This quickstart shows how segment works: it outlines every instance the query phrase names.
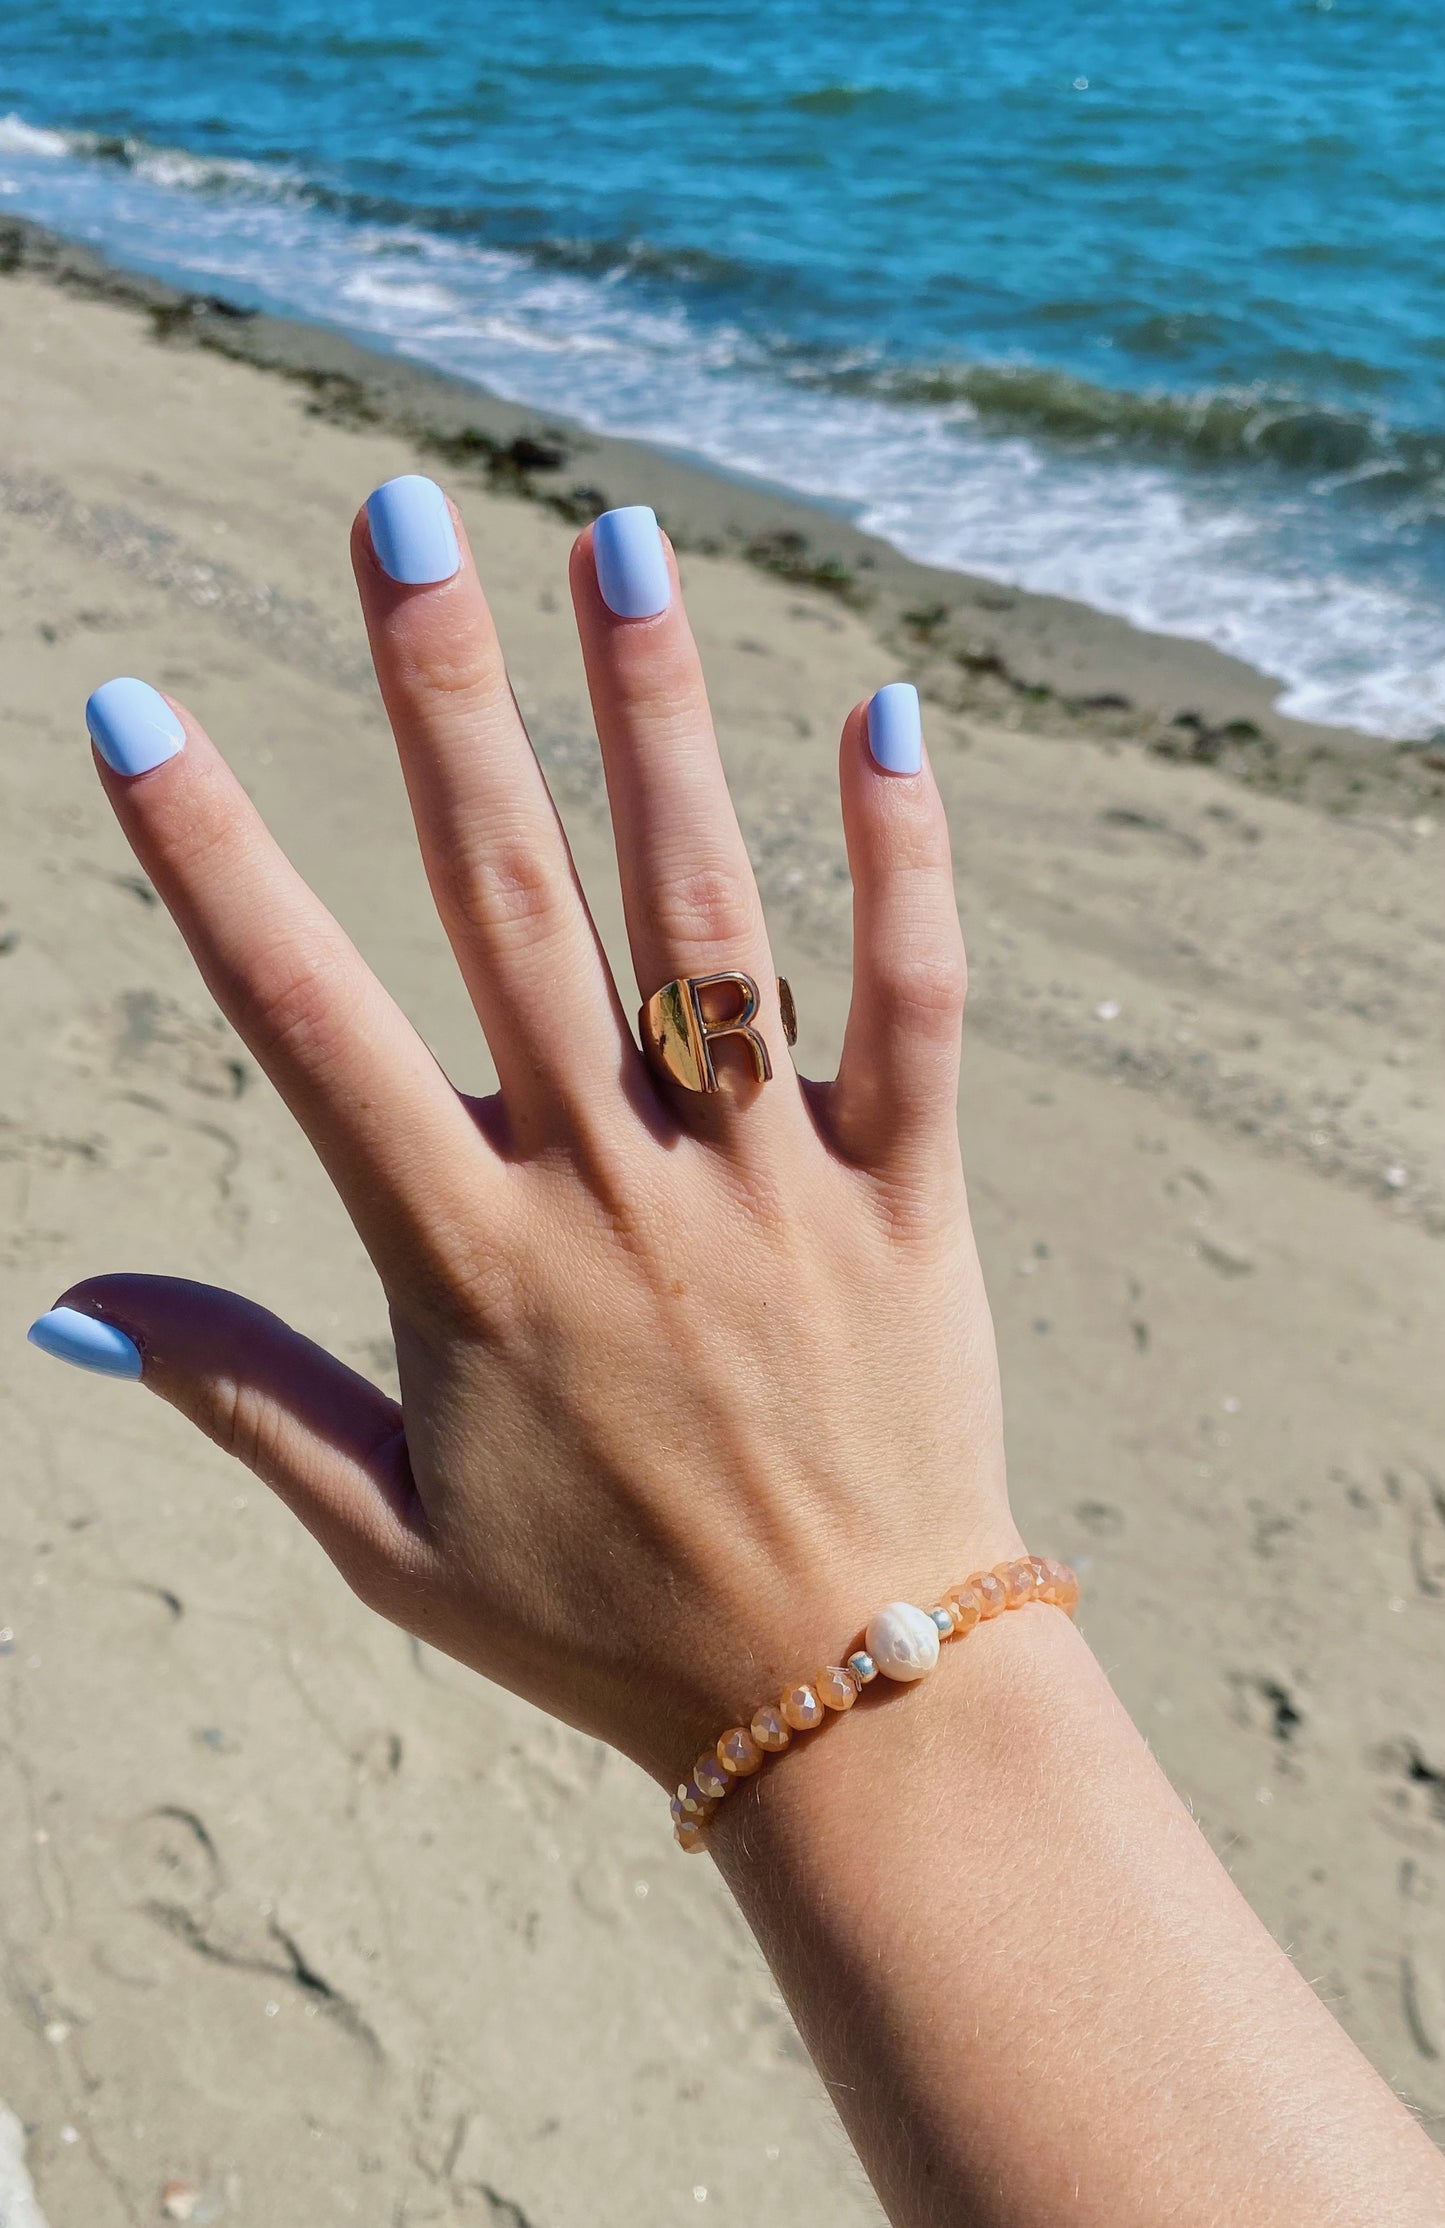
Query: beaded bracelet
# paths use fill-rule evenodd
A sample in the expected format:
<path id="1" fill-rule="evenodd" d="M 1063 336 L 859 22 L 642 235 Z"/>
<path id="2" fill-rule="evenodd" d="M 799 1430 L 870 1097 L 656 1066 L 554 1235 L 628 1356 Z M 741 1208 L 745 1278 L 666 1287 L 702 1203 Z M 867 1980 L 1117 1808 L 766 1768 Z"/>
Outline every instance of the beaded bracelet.
<path id="1" fill-rule="evenodd" d="M 682 1783 L 671 1803 L 676 1841 L 690 1853 L 704 1847 L 704 1827 L 734 1783 L 758 1771 L 766 1756 L 788 1748 L 794 1733 L 812 1730 L 831 1712 L 841 1714 L 852 1708 L 864 1686 L 881 1676 L 908 1685 L 925 1677 L 937 1664 L 942 1641 L 967 1636 L 977 1625 L 1033 1601 L 1060 1607 L 1072 1616 L 1080 1597 L 1079 1581 L 1070 1567 L 1056 1560 L 1028 1556 L 976 1574 L 949 1590 L 929 1612 L 907 1602 L 888 1603 L 868 1621 L 863 1647 L 838 1664 L 787 1687 L 777 1702 L 762 1704 L 747 1727 L 734 1726 L 696 1760 L 691 1779 Z"/>

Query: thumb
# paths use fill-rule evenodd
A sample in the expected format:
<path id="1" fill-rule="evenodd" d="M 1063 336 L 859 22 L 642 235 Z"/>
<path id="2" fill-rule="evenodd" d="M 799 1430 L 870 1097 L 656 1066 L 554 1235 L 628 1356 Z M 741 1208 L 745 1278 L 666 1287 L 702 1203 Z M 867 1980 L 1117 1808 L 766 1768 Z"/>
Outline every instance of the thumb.
<path id="1" fill-rule="evenodd" d="M 184 1280 L 118 1273 L 75 1284 L 29 1331 L 30 1342 L 60 1360 L 100 1373 L 143 1382 L 275 1491 L 309 1529 L 363 1598 L 394 1591 L 397 1580 L 417 1568 L 426 1547 L 426 1524 L 412 1482 L 400 1406 L 331 1354 L 239 1294 Z"/>

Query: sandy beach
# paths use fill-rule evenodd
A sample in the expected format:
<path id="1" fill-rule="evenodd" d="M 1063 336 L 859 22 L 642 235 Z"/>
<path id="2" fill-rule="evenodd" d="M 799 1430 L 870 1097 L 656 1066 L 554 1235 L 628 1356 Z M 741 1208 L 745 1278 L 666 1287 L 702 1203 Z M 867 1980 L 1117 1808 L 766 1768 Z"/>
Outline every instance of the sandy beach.
<path id="1" fill-rule="evenodd" d="M 10 223 L 0 229 L 0 767 L 0 1322 L 0 2218 L 29 2175 L 48 2228 L 156 2221 L 616 2228 L 717 2219 L 766 2228 L 847 2228 L 881 2219 L 756 1952 L 708 1866 L 680 1861 L 657 1792 L 630 1768 L 369 1617 L 283 1510 L 156 1401 L 62 1372 L 22 1343 L 25 1324 L 81 1273 L 124 1267 L 239 1287 L 393 1384 L 382 1295 L 307 1146 L 216 1012 L 112 821 L 90 765 L 80 710 L 99 680 L 132 671 L 183 697 L 212 730 L 280 838 L 465 1088 L 488 1086 L 487 1057 L 429 904 L 355 606 L 345 541 L 355 505 L 388 475 L 430 470 L 461 502 L 528 720 L 620 976 L 631 993 L 596 750 L 564 579 L 575 524 L 609 502 L 651 501 L 675 536 L 735 796 L 801 1013 L 800 1065 L 828 1070 L 846 1011 L 849 895 L 834 784 L 840 720 L 883 679 L 916 676 L 952 821 L 972 980 L 961 1111 L 974 1211 L 1002 1349 L 1015 1504 L 1029 1542 L 1080 1567 L 1089 1639 L 1245 1894 L 1384 2075 L 1445 2141 L 1445 1491 L 1438 1388 L 1445 1196 L 1436 1033 L 1445 963 L 1440 897 L 1445 754 L 1279 719 L 1267 680 L 1205 647 L 1142 635 L 1080 607 L 914 566 L 821 513 L 511 407 L 328 335 L 190 300 Z"/>

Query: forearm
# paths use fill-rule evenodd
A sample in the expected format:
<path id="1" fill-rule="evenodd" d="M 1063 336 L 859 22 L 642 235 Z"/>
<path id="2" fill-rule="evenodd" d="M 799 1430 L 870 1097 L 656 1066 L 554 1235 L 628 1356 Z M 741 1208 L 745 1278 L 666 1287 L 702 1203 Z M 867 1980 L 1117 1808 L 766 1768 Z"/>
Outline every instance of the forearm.
<path id="1" fill-rule="evenodd" d="M 1385 2208 L 1397 2228 L 1445 2220 L 1445 2164 L 1254 1918 L 1148 1753 L 1080 1637 L 1058 1612 L 1030 1607 L 952 1647 L 923 1689 L 873 1702 L 763 1773 L 712 1827 L 717 1858 L 767 1954 L 869 2173 L 899 2228 L 966 2221 L 990 2228 L 1129 2228 L 1248 2221 L 1251 2228 L 1373 2227 Z"/>

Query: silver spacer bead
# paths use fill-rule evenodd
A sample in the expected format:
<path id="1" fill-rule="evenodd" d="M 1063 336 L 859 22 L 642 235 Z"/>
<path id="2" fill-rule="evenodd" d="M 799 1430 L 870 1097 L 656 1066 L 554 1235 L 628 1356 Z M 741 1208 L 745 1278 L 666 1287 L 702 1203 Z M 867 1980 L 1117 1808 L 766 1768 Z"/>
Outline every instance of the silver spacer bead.
<path id="1" fill-rule="evenodd" d="M 863 1684 L 871 1683 L 878 1676 L 877 1667 L 872 1657 L 865 1651 L 859 1651 L 848 1657 L 848 1666 Z"/>
<path id="2" fill-rule="evenodd" d="M 951 1638 L 955 1629 L 951 1613 L 941 1605 L 932 1609 L 929 1613 L 942 1638 Z"/>

